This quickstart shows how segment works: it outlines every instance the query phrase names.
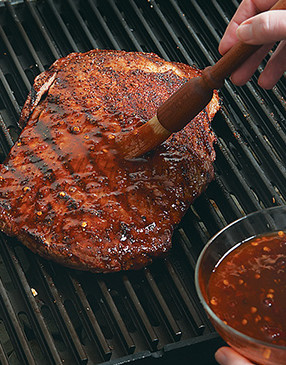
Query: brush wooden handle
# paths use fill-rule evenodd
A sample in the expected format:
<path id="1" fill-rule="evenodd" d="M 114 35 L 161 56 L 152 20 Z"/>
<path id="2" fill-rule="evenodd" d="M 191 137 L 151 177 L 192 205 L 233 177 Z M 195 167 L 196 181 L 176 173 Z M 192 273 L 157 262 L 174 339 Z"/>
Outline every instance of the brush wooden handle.
<path id="1" fill-rule="evenodd" d="M 172 133 L 180 130 L 202 110 L 210 101 L 212 97 L 214 89 L 218 89 L 222 87 L 226 78 L 234 71 L 258 49 L 262 46 L 258 45 L 249 45 L 242 42 L 238 42 L 224 55 L 219 60 L 217 63 L 204 69 L 201 76 L 192 79 L 185 84 L 162 105 L 157 109 L 157 117 L 162 126 Z M 280 0 L 269 10 L 275 10 L 286 9 L 286 0 Z"/>

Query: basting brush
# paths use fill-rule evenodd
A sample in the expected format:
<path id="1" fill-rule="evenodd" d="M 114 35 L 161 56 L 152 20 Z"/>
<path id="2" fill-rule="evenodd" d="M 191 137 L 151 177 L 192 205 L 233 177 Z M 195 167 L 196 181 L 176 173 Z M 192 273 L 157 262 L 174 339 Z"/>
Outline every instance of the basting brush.
<path id="1" fill-rule="evenodd" d="M 157 109 L 157 114 L 146 123 L 122 137 L 118 142 L 118 147 L 121 154 L 125 159 L 135 158 L 152 150 L 168 138 L 171 134 L 180 130 L 186 126 L 192 119 L 204 109 L 211 100 L 213 95 L 213 91 L 222 87 L 226 78 L 227 78 L 245 61 L 257 50 L 262 46 L 258 45 L 250 45 L 242 42 L 238 42 L 212 66 L 206 67 L 202 72 L 201 76 L 193 78 L 185 84 L 178 90 L 164 103 Z M 269 10 L 277 10 L 286 9 L 286 0 L 280 0 Z"/>

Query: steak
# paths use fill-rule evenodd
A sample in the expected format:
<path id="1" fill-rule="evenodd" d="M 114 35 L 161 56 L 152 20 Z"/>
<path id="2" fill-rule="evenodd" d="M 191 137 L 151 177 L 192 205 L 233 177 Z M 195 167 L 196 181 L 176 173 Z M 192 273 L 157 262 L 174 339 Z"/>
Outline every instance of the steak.
<path id="1" fill-rule="evenodd" d="M 171 240 L 173 231 L 194 199 L 203 192 L 214 176 L 213 162 L 215 158 L 213 145 L 215 138 L 209 123 L 220 106 L 216 91 L 210 104 L 183 130 L 173 135 L 156 149 L 139 158 L 124 160 L 117 153 L 115 141 L 117 137 L 129 132 L 147 121 L 155 114 L 158 107 L 181 86 L 191 78 L 200 75 L 200 71 L 185 64 L 167 62 L 154 54 L 118 51 L 94 50 L 86 53 L 73 53 L 56 61 L 49 69 L 38 76 L 23 108 L 19 123 L 23 129 L 19 138 L 0 168 L 0 229 L 8 235 L 15 237 L 35 253 L 69 267 L 96 272 L 110 272 L 141 268 L 163 255 L 171 248 Z"/>

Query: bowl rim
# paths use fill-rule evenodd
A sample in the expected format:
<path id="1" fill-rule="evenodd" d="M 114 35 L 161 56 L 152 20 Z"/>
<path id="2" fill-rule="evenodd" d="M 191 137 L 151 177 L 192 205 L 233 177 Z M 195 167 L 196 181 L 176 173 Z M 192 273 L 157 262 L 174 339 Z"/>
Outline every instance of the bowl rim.
<path id="1" fill-rule="evenodd" d="M 286 351 L 286 346 L 278 345 L 267 342 L 251 337 L 247 335 L 224 323 L 215 313 L 210 307 L 206 301 L 201 291 L 199 281 L 199 270 L 204 254 L 215 239 L 226 230 L 232 226 L 252 216 L 262 214 L 260 213 L 276 210 L 286 210 L 286 205 L 277 206 L 268 208 L 264 208 L 245 215 L 239 218 L 228 224 L 223 228 L 218 231 L 215 235 L 210 238 L 200 253 L 196 264 L 195 271 L 195 285 L 198 296 L 201 303 L 204 309 L 209 316 L 213 319 L 215 323 L 218 323 L 220 327 L 227 332 L 236 336 L 240 338 L 245 341 L 251 342 L 264 347 L 269 347 L 284 351 Z"/>

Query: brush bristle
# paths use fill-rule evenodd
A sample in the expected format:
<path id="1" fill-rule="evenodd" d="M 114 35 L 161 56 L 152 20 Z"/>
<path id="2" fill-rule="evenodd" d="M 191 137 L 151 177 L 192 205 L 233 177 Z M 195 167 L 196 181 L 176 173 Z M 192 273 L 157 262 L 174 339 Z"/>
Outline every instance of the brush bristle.
<path id="1" fill-rule="evenodd" d="M 154 117 L 137 129 L 135 129 L 130 132 L 125 136 L 122 137 L 118 142 L 119 150 L 122 155 L 125 159 L 129 159 L 137 157 L 142 155 L 152 150 L 159 145 L 169 137 L 172 134 L 162 126 L 158 119 L 156 115 Z"/>

